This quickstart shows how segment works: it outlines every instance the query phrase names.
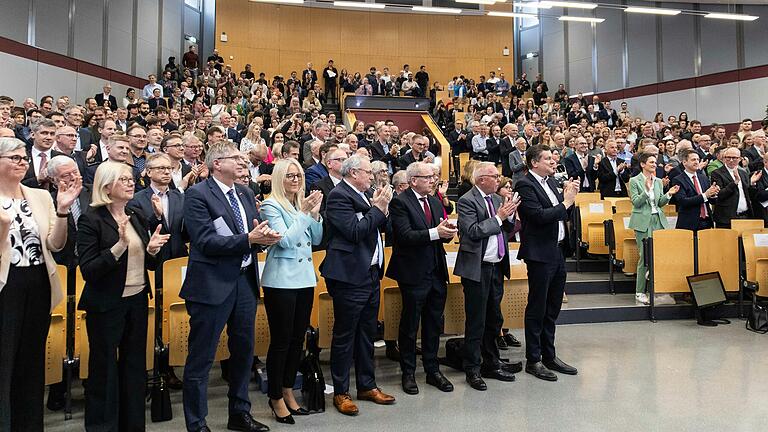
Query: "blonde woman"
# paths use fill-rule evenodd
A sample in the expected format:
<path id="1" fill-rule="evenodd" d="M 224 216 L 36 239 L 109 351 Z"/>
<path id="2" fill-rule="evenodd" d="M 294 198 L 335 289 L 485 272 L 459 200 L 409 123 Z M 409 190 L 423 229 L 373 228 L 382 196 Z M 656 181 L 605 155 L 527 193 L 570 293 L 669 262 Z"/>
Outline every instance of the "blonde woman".
<path id="1" fill-rule="evenodd" d="M 272 175 L 272 194 L 261 204 L 260 211 L 262 218 L 268 222 L 270 227 L 282 236 L 281 240 L 268 249 L 262 280 L 264 304 L 268 319 L 271 337 L 267 360 L 269 406 L 279 423 L 295 424 L 294 415 L 306 415 L 310 413 L 297 403 L 293 394 L 293 387 L 301 356 L 305 331 L 309 324 L 314 295 L 313 291 L 317 281 L 312 260 L 312 246 L 321 243 L 323 227 L 319 211 L 323 196 L 321 191 L 313 191 L 305 198 L 304 175 L 302 167 L 296 160 L 289 158 L 276 162 Z"/>
<path id="2" fill-rule="evenodd" d="M 307 96 L 304 100 L 302 106 L 302 110 L 305 112 L 310 112 L 313 108 L 318 111 L 322 111 L 322 105 L 320 101 L 316 96 L 315 90 L 309 90 Z"/>
<path id="3" fill-rule="evenodd" d="M 264 139 L 260 136 L 261 130 L 261 125 L 256 122 L 252 122 L 249 127 L 245 137 L 241 139 L 240 148 L 240 152 L 247 153 L 251 149 L 255 147 L 260 144 L 265 144 Z"/>

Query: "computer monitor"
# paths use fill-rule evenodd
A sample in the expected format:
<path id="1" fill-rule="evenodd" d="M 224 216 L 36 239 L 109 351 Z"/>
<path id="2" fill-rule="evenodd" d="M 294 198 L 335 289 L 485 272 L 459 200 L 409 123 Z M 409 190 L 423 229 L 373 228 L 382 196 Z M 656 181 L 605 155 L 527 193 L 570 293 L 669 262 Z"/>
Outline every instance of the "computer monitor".
<path id="1" fill-rule="evenodd" d="M 719 272 L 709 272 L 709 273 L 687 276 L 687 281 L 694 298 L 696 304 L 698 308 L 707 308 L 719 305 L 726 302 L 726 296 L 724 286 L 721 278 Z"/>

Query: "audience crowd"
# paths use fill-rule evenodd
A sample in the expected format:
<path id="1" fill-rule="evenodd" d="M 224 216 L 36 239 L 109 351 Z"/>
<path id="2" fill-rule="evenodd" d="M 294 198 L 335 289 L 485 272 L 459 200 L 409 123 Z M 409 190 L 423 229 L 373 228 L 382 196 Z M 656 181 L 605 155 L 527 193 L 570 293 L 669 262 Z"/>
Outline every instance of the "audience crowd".
<path id="1" fill-rule="evenodd" d="M 350 367 L 356 365 L 357 399 L 392 405 L 396 399 L 377 388 L 372 360 L 379 300 L 378 284 L 384 270 L 382 233 L 394 251 L 387 275 L 401 282 L 404 306 L 398 341 L 387 341 L 387 356 L 401 362 L 404 392 L 416 394 L 416 336 L 421 318 L 422 354 L 427 383 L 447 392 L 454 387 L 440 371 L 436 358 L 448 275 L 443 244 L 458 235 L 473 248 L 499 238 L 498 246 L 474 252 L 479 268 L 467 268 L 471 256 L 462 257 L 461 282 L 491 296 L 468 304 L 465 369 L 470 387 L 484 391 L 483 377 L 511 382 L 520 365 L 500 363 L 497 350 L 522 344 L 501 328 L 493 273 L 508 252 L 505 239 L 524 242 L 536 213 L 512 191 L 529 198 L 536 178 L 544 196 L 569 209 L 577 192 L 599 192 L 602 197 L 630 197 L 634 205 L 631 224 L 639 241 L 667 224 L 662 208 L 668 203 L 678 206 L 677 228 L 694 230 L 729 226 L 734 218 L 762 218 L 768 227 L 767 125 L 744 119 L 734 135 L 718 124 L 705 128 L 685 113 L 642 119 L 624 101 L 615 106 L 597 96 L 571 96 L 561 83 L 553 94 L 540 74 L 531 84 L 524 73 L 512 83 L 500 72 L 472 78 L 458 75 L 444 85 L 431 81 L 425 65 L 412 72 L 408 64 L 395 74 L 372 67 L 366 75 L 336 68 L 332 60 L 319 72 L 310 62 L 303 71 L 268 78 L 247 66 L 238 74 L 214 51 L 202 67 L 194 45 L 178 65 L 172 57 L 159 77 L 150 74 L 147 85 L 115 96 L 109 84 L 81 104 L 65 96 L 18 101 L 0 95 L 0 234 L 4 242 L 0 263 L 1 347 L 0 430 L 42 430 L 43 365 L 48 313 L 63 297 L 53 262 L 81 270 L 86 283 L 79 308 L 87 311 L 90 354 L 85 423 L 88 430 L 143 429 L 148 273 L 166 260 L 190 255 L 189 274 L 200 275 L 182 289 L 191 320 L 190 351 L 182 385 L 170 367 L 165 370 L 171 388 L 183 388 L 188 430 L 206 430 L 205 390 L 212 357 L 208 343 L 228 324 L 231 343 L 252 344 L 254 300 L 241 286 L 262 286 L 272 340 L 267 361 L 270 406 L 279 423 L 295 423 L 293 417 L 309 414 L 294 398 L 292 392 L 316 285 L 311 251 L 328 250 L 321 270 L 337 310 L 331 357 L 335 407 L 345 415 L 359 412 L 349 393 Z M 439 140 L 427 131 L 402 131 L 392 119 L 344 126 L 334 109 L 342 94 L 430 97 L 432 115 L 450 145 L 450 155 L 441 154 Z M 230 383 L 230 426 L 235 430 L 268 430 L 250 417 L 247 384 L 252 358 L 244 348 L 221 366 Z M 551 370 L 574 375 L 577 370 L 561 362 L 544 343 L 543 353 L 526 347 L 526 371 L 546 381 L 558 378 Z M 450 157 L 459 201 L 449 199 L 448 182 L 441 181 L 438 159 Z M 232 254 L 233 280 L 219 280 L 201 270 L 207 264 L 213 273 Z M 61 410 L 62 386 L 54 384 L 49 391 L 48 408 Z M 647 303 L 642 258 L 638 267 L 637 301 Z M 208 294 L 200 279 L 230 287 L 233 294 Z M 259 283 L 257 253 L 265 251 L 266 263 Z M 526 312 L 526 337 L 535 317 Z M 458 227 L 448 216 L 459 213 Z M 459 166 L 465 152 L 471 162 Z"/>

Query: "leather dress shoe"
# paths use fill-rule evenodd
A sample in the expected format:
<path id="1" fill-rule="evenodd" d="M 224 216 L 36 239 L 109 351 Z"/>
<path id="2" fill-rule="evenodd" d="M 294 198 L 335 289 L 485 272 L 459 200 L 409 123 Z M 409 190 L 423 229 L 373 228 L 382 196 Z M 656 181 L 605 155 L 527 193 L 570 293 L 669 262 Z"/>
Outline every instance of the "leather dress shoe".
<path id="1" fill-rule="evenodd" d="M 252 417 L 250 413 L 243 412 L 230 415 L 227 424 L 227 429 L 230 430 L 252 432 L 265 432 L 270 430 L 268 426 L 258 422 Z"/>
<path id="2" fill-rule="evenodd" d="M 411 395 L 415 395 L 419 393 L 418 385 L 417 385 L 414 374 L 402 374 L 402 388 L 405 393 Z"/>
<path id="3" fill-rule="evenodd" d="M 379 388 L 375 388 L 370 390 L 360 391 L 357 392 L 357 400 L 363 400 L 370 401 L 380 405 L 392 405 L 397 401 L 394 397 L 383 392 Z"/>
<path id="4" fill-rule="evenodd" d="M 466 373 L 466 379 L 467 383 L 474 389 L 479 391 L 483 391 L 487 390 L 487 385 L 479 374 L 472 372 L 474 373 Z"/>
<path id="5" fill-rule="evenodd" d="M 342 414 L 350 416 L 356 416 L 359 412 L 358 408 L 352 400 L 349 394 L 345 393 L 343 394 L 336 394 L 333 399 L 333 403 L 337 410 Z"/>
<path id="6" fill-rule="evenodd" d="M 548 369 L 565 374 L 570 375 L 577 375 L 578 372 L 576 368 L 569 365 L 560 360 L 558 357 L 554 357 L 552 360 L 541 361 Z"/>
<path id="7" fill-rule="evenodd" d="M 511 373 L 506 371 L 501 368 L 494 370 L 481 370 L 481 376 L 485 378 L 494 379 L 505 382 L 511 382 L 515 381 L 515 376 Z"/>
<path id="8" fill-rule="evenodd" d="M 497 336 L 496 339 L 496 344 L 498 349 L 501 350 L 508 350 L 509 348 L 504 337 L 502 336 Z"/>
<path id="9" fill-rule="evenodd" d="M 206 425 L 207 426 L 203 426 L 195 431 L 196 432 L 211 432 L 210 428 Z"/>
<path id="10" fill-rule="evenodd" d="M 386 353 L 385 351 L 386 358 L 395 362 L 400 362 L 401 356 L 400 357 L 400 352 L 396 344 L 388 344 L 386 348 Z"/>
<path id="11" fill-rule="evenodd" d="M 500 368 L 504 371 L 513 374 L 520 372 L 523 368 L 522 366 L 522 362 L 516 362 L 514 363 L 501 363 Z"/>
<path id="12" fill-rule="evenodd" d="M 439 371 L 432 373 L 428 373 L 426 377 L 426 383 L 433 386 L 437 388 L 443 392 L 453 392 L 454 388 L 453 384 Z"/>
<path id="13" fill-rule="evenodd" d="M 515 347 L 521 347 L 522 345 L 520 341 L 511 333 L 506 333 L 504 336 L 505 341 L 508 346 Z"/>
<path id="14" fill-rule="evenodd" d="M 541 362 L 532 362 L 528 361 L 525 368 L 525 372 L 535 376 L 540 379 L 547 381 L 557 381 L 558 378 L 557 375 L 550 370 Z"/>

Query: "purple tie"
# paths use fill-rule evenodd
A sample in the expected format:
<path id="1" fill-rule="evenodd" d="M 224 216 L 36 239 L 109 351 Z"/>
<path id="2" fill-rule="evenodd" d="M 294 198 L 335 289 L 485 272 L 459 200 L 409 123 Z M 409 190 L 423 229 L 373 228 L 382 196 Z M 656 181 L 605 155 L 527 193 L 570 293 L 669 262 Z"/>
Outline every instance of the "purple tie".
<path id="1" fill-rule="evenodd" d="M 504 237 L 501 232 L 496 235 L 498 246 L 498 257 L 503 258 L 505 249 L 504 246 Z M 485 196 L 486 203 L 487 202 L 491 212 L 490 217 L 494 217 L 496 214 L 496 210 L 493 203 L 490 195 Z"/>

